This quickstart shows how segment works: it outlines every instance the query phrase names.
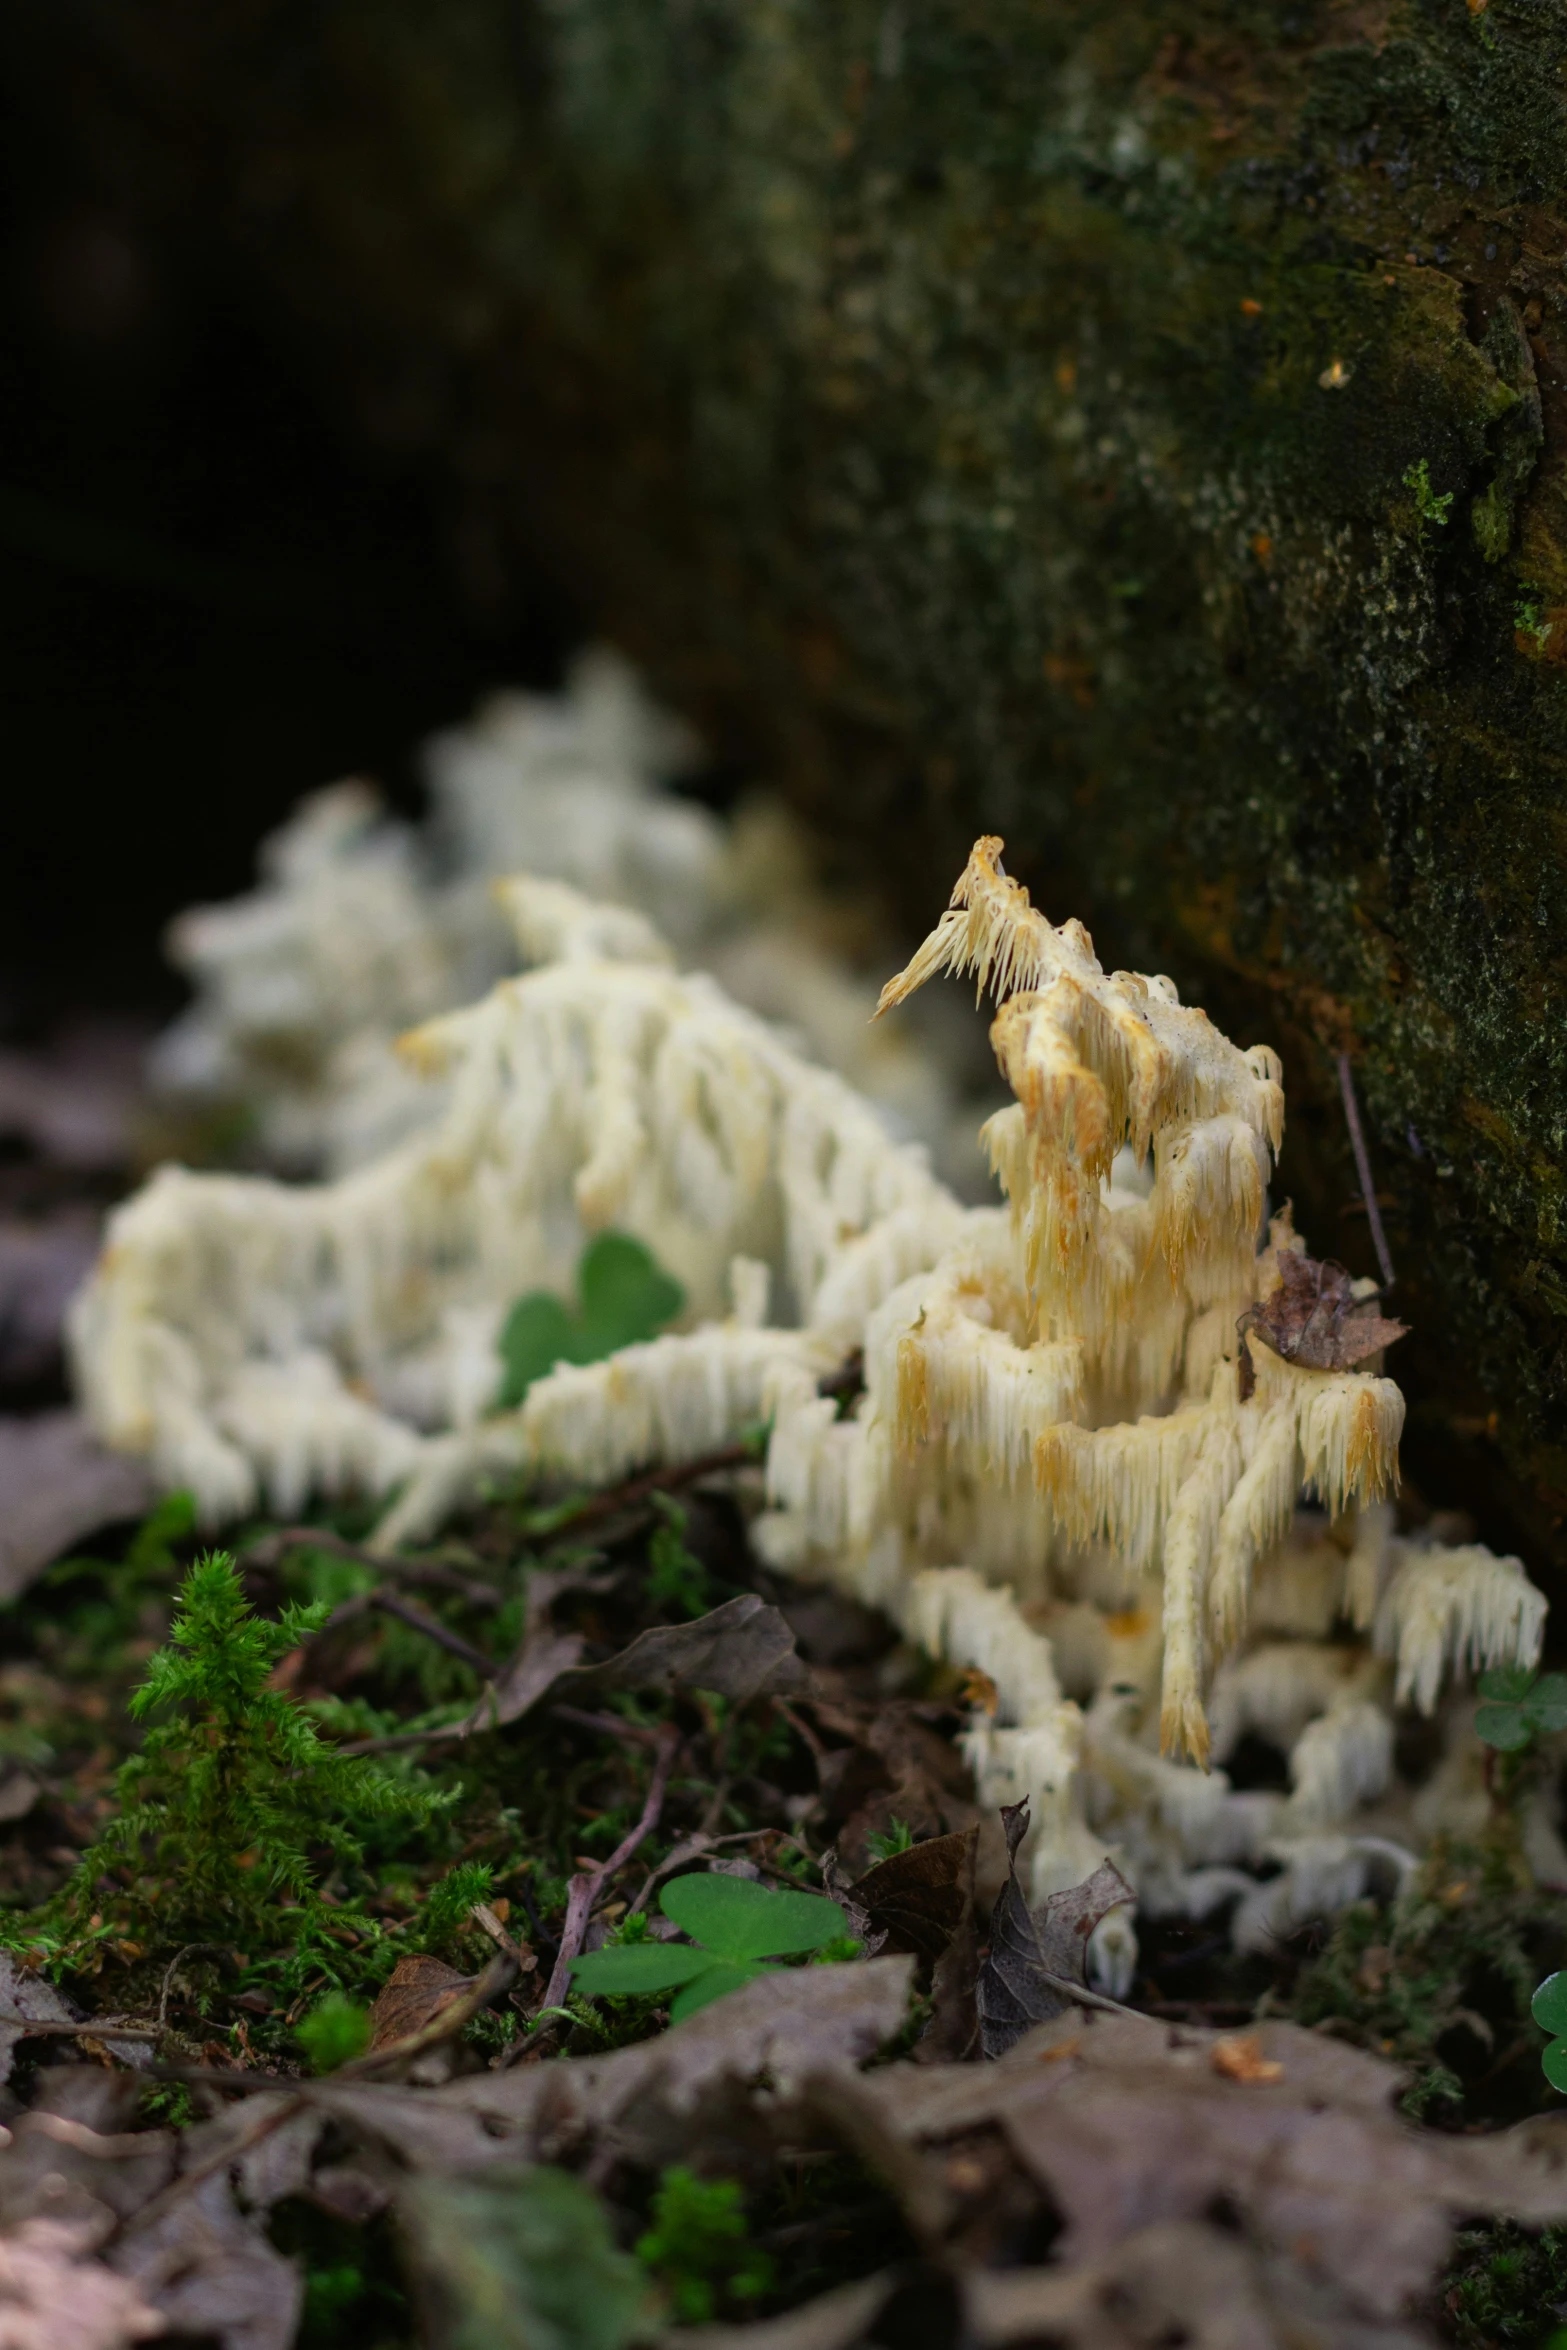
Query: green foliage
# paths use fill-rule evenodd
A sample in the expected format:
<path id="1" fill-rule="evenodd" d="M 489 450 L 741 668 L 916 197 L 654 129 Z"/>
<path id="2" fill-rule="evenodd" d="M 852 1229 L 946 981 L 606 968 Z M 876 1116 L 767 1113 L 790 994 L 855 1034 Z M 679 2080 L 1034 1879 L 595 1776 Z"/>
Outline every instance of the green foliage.
<path id="1" fill-rule="evenodd" d="M 888 1833 L 873 1832 L 866 1837 L 867 1849 L 873 1861 L 878 1863 L 911 1849 L 915 1841 L 911 1827 L 904 1821 L 894 1816 Z"/>
<path id="2" fill-rule="evenodd" d="M 296 2025 L 296 2035 L 314 2073 L 329 2074 L 364 2053 L 371 2036 L 371 2019 L 368 2009 L 339 1991 L 331 1991 Z"/>
<path id="3" fill-rule="evenodd" d="M 1406 469 L 1402 477 L 1403 484 L 1413 492 L 1422 535 L 1427 522 L 1445 528 L 1454 496 L 1452 492 L 1439 494 L 1434 491 L 1430 478 L 1428 460 L 1422 458 Z"/>
<path id="4" fill-rule="evenodd" d="M 689 1521 L 687 1511 L 668 1494 L 656 1493 L 651 1497 L 662 1521 L 654 1530 L 649 1545 L 649 1564 L 645 1584 L 647 1596 L 659 1609 L 689 1621 L 705 1613 L 713 1603 L 708 1572 L 702 1561 L 686 1546 L 683 1538 Z"/>
<path id="5" fill-rule="evenodd" d="M 504 1408 L 519 1405 L 531 1384 L 561 1363 L 584 1364 L 599 1361 L 626 1345 L 653 1338 L 682 1311 L 686 1298 L 681 1285 L 663 1270 L 643 1244 L 628 1235 L 610 1232 L 598 1235 L 585 1249 L 576 1271 L 580 1305 L 575 1311 L 550 1291 L 532 1291 L 512 1306 L 499 1341 L 504 1371 L 496 1402 Z"/>
<path id="6" fill-rule="evenodd" d="M 1556 1673 L 1537 1678 L 1529 1668 L 1516 1666 L 1491 1669 L 1482 1675 L 1477 1688 L 1481 1701 L 1475 1716 L 1475 1733 L 1483 1743 L 1504 1752 L 1519 1752 L 1531 1746 L 1539 1736 L 1567 1728 L 1567 1675 Z"/>
<path id="7" fill-rule="evenodd" d="M 822 1945 L 810 1954 L 807 1963 L 814 1965 L 843 1963 L 855 1960 L 862 1954 L 864 1946 L 858 1937 L 848 1934 L 840 1934 Z"/>
<path id="8" fill-rule="evenodd" d="M 661 2285 L 674 2316 L 685 2324 L 703 2324 L 713 2316 L 718 2297 L 751 2301 L 768 2292 L 773 2281 L 773 2264 L 767 2255 L 746 2245 L 747 2226 L 741 2188 L 731 2180 L 704 2181 L 683 2164 L 664 2169 L 652 2205 L 650 2227 L 635 2244 L 636 2257 Z"/>
<path id="9" fill-rule="evenodd" d="M 489 1864 L 467 1860 L 459 1863 L 429 1889 L 418 1919 L 418 1941 L 422 1948 L 437 1955 L 451 1947 L 469 1928 L 473 1907 L 491 1900 L 495 1872 Z"/>
<path id="10" fill-rule="evenodd" d="M 1504 2221 L 1462 2230 L 1456 2238 L 1454 2263 L 1445 2282 L 1444 2300 L 1460 2350 L 1567 2350 L 1567 2328 L 1557 2322 L 1567 2297 L 1567 2228 L 1547 2227 L 1537 2235 L 1527 2234 L 1513 2223 Z"/>
<path id="11" fill-rule="evenodd" d="M 1562 1944 L 1564 1917 L 1561 1901 L 1532 1885 L 1502 1822 L 1495 1837 L 1479 1845 L 1436 1842 L 1403 1898 L 1387 1909 L 1365 1901 L 1345 1912 L 1324 1949 L 1302 1969 L 1289 1999 L 1289 2013 L 1306 2026 L 1333 2021 L 1351 2037 L 1408 2066 L 1414 2075 L 1404 2108 L 1416 2116 L 1445 2109 L 1445 2119 L 1463 2116 L 1471 2093 L 1454 2067 L 1470 2052 L 1473 2072 L 1484 2077 L 1488 2111 L 1513 2113 L 1541 2103 L 1530 2002 L 1540 1975 L 1540 1959 Z"/>
<path id="12" fill-rule="evenodd" d="M 1547 1977 L 1536 1989 L 1531 2004 L 1532 2019 L 1552 2038 L 1541 2054 L 1542 2070 L 1553 2088 L 1567 2095 L 1567 1973 L 1558 1971 Z"/>
<path id="13" fill-rule="evenodd" d="M 447 2350 L 621 2350 L 639 2330 L 649 2296 L 645 2271 L 615 2244 L 603 2207 L 588 2186 L 565 2171 L 541 2165 L 524 2171 L 489 2170 L 477 2177 L 427 2175 L 414 2181 L 401 2200 L 415 2262 L 440 2321 L 433 2332 Z"/>
<path id="14" fill-rule="evenodd" d="M 842 1936 L 843 1911 L 821 1895 L 769 1890 L 750 1880 L 713 1873 L 681 1875 L 663 1889 L 661 1908 L 695 1945 L 645 1942 L 605 1948 L 573 1963 L 572 1973 L 578 1989 L 596 1996 L 646 1995 L 679 1987 L 670 2018 L 676 2024 L 712 2001 L 775 1968 L 766 1959 L 822 1951 Z"/>
<path id="15" fill-rule="evenodd" d="M 232 1937 L 266 1947 L 298 1931 L 300 1910 L 313 1906 L 318 1854 L 345 1865 L 364 1861 L 355 1826 L 377 1821 L 423 1826 L 443 1801 L 364 1760 L 339 1756 L 293 1699 L 267 1685 L 275 1663 L 322 1622 L 324 1606 L 288 1610 L 278 1624 L 254 1616 L 231 1558 L 219 1552 L 196 1561 L 181 1589 L 169 1644 L 154 1655 L 130 1705 L 135 1717 L 164 1716 L 117 1776 L 120 1815 L 82 1860 L 67 1899 L 80 1918 L 99 1904 L 98 1880 L 111 1871 L 126 1885 L 131 1910 L 153 1942 Z"/>

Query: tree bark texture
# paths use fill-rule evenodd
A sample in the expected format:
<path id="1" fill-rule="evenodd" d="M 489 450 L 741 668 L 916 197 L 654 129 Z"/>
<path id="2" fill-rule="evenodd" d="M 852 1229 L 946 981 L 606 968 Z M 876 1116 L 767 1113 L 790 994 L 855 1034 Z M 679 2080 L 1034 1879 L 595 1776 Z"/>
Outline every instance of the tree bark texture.
<path id="1" fill-rule="evenodd" d="M 69 21 L 36 4 L 10 36 L 38 88 L 69 107 L 105 170 L 174 237 L 222 238 L 237 272 L 259 264 L 313 336 L 366 432 L 440 452 L 483 560 L 543 559 L 734 756 L 763 761 L 834 844 L 923 927 L 975 833 L 993 829 L 1049 914 L 1084 916 L 1106 962 L 1169 972 L 1241 1038 L 1284 1049 L 1297 1123 L 1280 1172 L 1317 1250 L 1374 1270 L 1337 1094 L 1336 1055 L 1351 1055 L 1409 1319 L 1410 1460 L 1434 1494 L 1506 1478 L 1535 1554 L 1560 1546 L 1567 1495 L 1567 233 L 1567 8 L 1558 0 L 445 0 L 256 0 L 208 11 L 169 0 L 84 0 Z"/>

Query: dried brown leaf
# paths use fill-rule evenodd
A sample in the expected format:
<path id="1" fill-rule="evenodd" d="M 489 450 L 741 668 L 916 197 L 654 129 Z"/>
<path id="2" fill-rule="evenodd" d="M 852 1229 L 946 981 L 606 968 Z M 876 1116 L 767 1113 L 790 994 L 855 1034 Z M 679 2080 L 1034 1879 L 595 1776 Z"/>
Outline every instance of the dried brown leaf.
<path id="1" fill-rule="evenodd" d="M 789 1695 L 806 1687 L 809 1675 L 796 1650 L 794 1635 L 781 1611 L 749 1591 L 690 1623 L 646 1629 L 620 1655 L 571 1675 L 568 1688 L 622 1689 L 674 1693 L 701 1689 L 741 1704 L 763 1695 Z"/>
<path id="2" fill-rule="evenodd" d="M 1189 2223 L 1152 2226 L 1124 2240 L 1110 2260 L 1064 2270 L 1059 2267 L 971 2272 L 963 2284 L 967 2338 L 980 2350 L 1049 2341 L 1053 2350 L 1149 2350 L 1150 2345 L 1180 2343 L 1184 2350 L 1436 2350 L 1436 2337 L 1420 2326 L 1368 2317 L 1289 2258 L 1269 2254 L 1216 2226 Z"/>
<path id="3" fill-rule="evenodd" d="M 906 2010 L 914 1964 L 908 1957 L 883 1957 L 853 1965 L 790 1968 L 757 1979 L 656 2038 L 598 2057 L 571 2058 L 467 2076 L 430 2091 L 328 2080 L 312 2086 L 311 2100 L 347 2129 L 381 2142 L 416 2169 L 464 2167 L 496 2160 L 553 2161 L 609 2135 L 630 2159 L 650 2165 L 685 2159 L 700 2140 L 705 2163 L 717 2173 L 728 2159 L 742 2172 L 771 2141 L 765 2117 L 751 2110 L 750 2091 L 765 2079 L 771 2097 L 787 2097 L 794 2085 L 824 2072 L 865 2063 L 898 2031 Z"/>
<path id="4" fill-rule="evenodd" d="M 0 2085 L 9 2079 L 16 2048 L 25 2035 L 24 2022 L 67 2022 L 80 2020 L 76 2012 L 42 1975 L 25 1969 L 11 1952 L 0 1951 Z"/>
<path id="5" fill-rule="evenodd" d="M 661 2350 L 850 2350 L 870 2338 L 874 2323 L 895 2290 L 897 2280 L 891 2273 L 883 2272 L 827 2292 L 793 2310 L 741 2326 L 713 2325 L 697 2329 L 669 2328 L 660 2338 Z"/>
<path id="6" fill-rule="evenodd" d="M 0 1601 L 15 1599 L 60 1552 L 107 1524 L 142 1516 L 156 1496 L 146 1464 L 100 1446 L 77 1411 L 59 1410 L 21 1418 L 0 1418 Z"/>
<path id="7" fill-rule="evenodd" d="M 1261 2244 L 1292 2255 L 1371 2315 L 1391 2318 L 1438 2273 L 1455 2219 L 1495 2212 L 1536 2226 L 1567 2218 L 1567 2119 L 1484 2138 L 1455 2138 L 1416 2129 L 1389 2109 L 1403 2076 L 1393 2065 L 1287 2023 L 1259 2025 L 1240 2079 L 1214 2063 L 1227 2035 L 1172 2028 L 1150 2019 L 1086 2012 L 1033 2033 L 994 2067 L 924 2073 L 898 2068 L 866 2078 L 865 2090 L 896 2108 L 900 2126 L 921 2138 L 939 2138 L 995 2122 L 1067 2223 L 1058 2256 L 1068 2265 L 1108 2260 L 1125 2237 L 1154 2223 L 1199 2221 L 1219 2204 L 1233 2211 Z"/>
<path id="8" fill-rule="evenodd" d="M 1407 1325 L 1380 1316 L 1372 1303 L 1356 1301 L 1349 1273 L 1333 1261 L 1315 1260 L 1287 1247 L 1274 1252 L 1279 1281 L 1269 1295 L 1240 1318 L 1239 1330 L 1252 1330 L 1281 1358 L 1316 1370 L 1347 1370 L 1406 1334 Z M 1242 1394 L 1250 1392 L 1251 1364 L 1243 1345 L 1241 1357 Z"/>
<path id="9" fill-rule="evenodd" d="M 471 1988 L 474 1978 L 461 1973 L 432 1955 L 416 1953 L 402 1957 L 371 2008 L 372 2032 L 369 2047 L 372 2052 L 422 2029 L 456 1998 Z"/>
<path id="10" fill-rule="evenodd" d="M 925 1839 L 873 1866 L 851 1889 L 853 1899 L 865 1910 L 872 1927 L 886 1933 L 888 1949 L 911 1953 L 933 1969 L 972 1912 L 978 1830 Z"/>
<path id="11" fill-rule="evenodd" d="M 294 2263 L 283 2257 L 235 2207 L 226 2176 L 218 2171 L 178 2199 L 147 2225 L 124 2235 L 107 2254 L 111 2266 L 134 2281 L 175 2332 L 206 2337 L 226 2350 L 291 2350 L 303 2304 L 303 2280 Z M 187 2149 L 200 2133 L 187 2134 Z"/>
<path id="12" fill-rule="evenodd" d="M 760 1695 L 789 1694 L 805 1687 L 809 1677 L 783 1613 L 753 1593 L 744 1593 L 691 1623 L 647 1629 L 618 1654 L 593 1666 L 580 1663 L 585 1643 L 578 1635 L 535 1631 L 453 1735 L 463 1736 L 516 1722 L 549 1696 L 578 1703 L 612 1688 L 677 1693 L 700 1688 L 743 1704 Z"/>
<path id="13" fill-rule="evenodd" d="M 1028 1802 L 1002 1810 L 1011 1866 L 991 1919 L 990 1951 L 979 1971 L 976 1992 L 982 2051 L 986 2058 L 1002 2057 L 1032 2027 L 1060 2014 L 1070 2000 L 1050 1979 L 1086 1988 L 1085 1953 L 1088 1938 L 1106 1914 L 1134 1898 L 1131 1887 L 1108 1860 L 1085 1881 L 1050 1896 L 1036 1910 L 1029 1907 L 1016 1875 L 1016 1855 L 1028 1826 Z"/>

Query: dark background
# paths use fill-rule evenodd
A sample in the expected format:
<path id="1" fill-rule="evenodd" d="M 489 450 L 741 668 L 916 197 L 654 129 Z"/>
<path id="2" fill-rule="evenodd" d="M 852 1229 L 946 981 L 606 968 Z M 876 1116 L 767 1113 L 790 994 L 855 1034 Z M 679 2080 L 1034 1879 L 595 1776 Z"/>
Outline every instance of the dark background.
<path id="1" fill-rule="evenodd" d="M 581 630 L 557 592 L 520 584 L 514 547 L 503 570 L 483 532 L 420 465 L 336 432 L 329 389 L 254 284 L 236 281 L 234 254 L 184 239 L 175 257 L 115 210 L 70 142 L 0 72 L 0 713 L 5 777 L 0 862 L 0 1038 L 29 1041 L 84 1007 L 162 1010 L 179 999 L 157 949 L 162 923 L 181 906 L 245 887 L 259 836 L 305 791 L 347 771 L 373 774 L 405 808 L 419 802 L 414 753 L 423 732 L 464 715 L 478 692 L 499 682 L 550 686 Z"/>

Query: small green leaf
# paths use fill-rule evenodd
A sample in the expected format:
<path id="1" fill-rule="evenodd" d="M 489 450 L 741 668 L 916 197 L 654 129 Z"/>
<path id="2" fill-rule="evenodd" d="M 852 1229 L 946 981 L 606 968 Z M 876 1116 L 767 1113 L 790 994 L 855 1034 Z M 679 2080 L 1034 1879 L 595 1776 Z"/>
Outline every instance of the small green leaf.
<path id="1" fill-rule="evenodd" d="M 1536 2023 L 1545 2031 L 1554 2036 L 1567 2034 L 1567 1972 L 1557 1971 L 1546 1977 L 1535 1991 L 1531 2004 L 1531 2012 Z"/>
<path id="2" fill-rule="evenodd" d="M 498 1341 L 504 1371 L 496 1402 L 503 1409 L 520 1404 L 532 1383 L 563 1363 L 582 1365 L 598 1361 L 628 1345 L 652 1338 L 682 1311 L 686 1297 L 681 1285 L 663 1270 L 643 1244 L 628 1235 L 610 1232 L 598 1235 L 585 1250 L 578 1265 L 579 1308 L 575 1310 L 550 1291 L 532 1291 L 515 1301 Z"/>
<path id="3" fill-rule="evenodd" d="M 671 2023 L 676 2026 L 705 2006 L 765 1974 L 782 1970 L 755 1961 L 749 1962 L 710 1964 L 678 1994 L 671 2006 Z"/>
<path id="4" fill-rule="evenodd" d="M 1567 2094 L 1567 2038 L 1556 2038 L 1550 2042 L 1542 2053 L 1542 2068 L 1551 2086 L 1562 2093 Z"/>
<path id="5" fill-rule="evenodd" d="M 1523 1702 L 1523 1711 L 1536 1731 L 1542 1733 L 1554 1732 L 1567 1728 L 1567 1675 L 1554 1673 L 1544 1676 L 1536 1682 Z"/>
<path id="6" fill-rule="evenodd" d="M 710 1953 L 681 1944 L 645 1942 L 605 1948 L 574 1961 L 570 1972 L 577 1988 L 593 1996 L 623 1996 L 648 1994 L 687 1983 L 713 1965 Z"/>
<path id="7" fill-rule="evenodd" d="M 1479 1677 L 1476 1694 L 1482 1699 L 1501 1703 L 1516 1704 L 1529 1695 L 1534 1685 L 1534 1673 L 1529 1667 L 1510 1665 L 1490 1668 Z"/>
<path id="8" fill-rule="evenodd" d="M 1502 1751 L 1515 1751 L 1529 1744 L 1535 1732 L 1523 1708 L 1514 1705 L 1486 1704 L 1478 1707 L 1475 1719 L 1475 1732 L 1482 1742 Z"/>
<path id="9" fill-rule="evenodd" d="M 645 1245 L 628 1235 L 608 1231 L 597 1236 L 584 1253 L 577 1272 L 584 1322 L 600 1344 L 600 1355 L 654 1336 L 680 1313 L 686 1300 L 682 1286 L 661 1268 Z"/>
<path id="10" fill-rule="evenodd" d="M 500 1394 L 501 1403 L 509 1407 L 520 1403 L 531 1383 L 552 1371 L 559 1362 L 573 1360 L 574 1319 L 561 1300 L 546 1292 L 532 1292 L 518 1300 L 508 1316 L 499 1341 L 504 1373 Z"/>
<path id="11" fill-rule="evenodd" d="M 819 1895 L 769 1890 L 750 1880 L 719 1873 L 681 1875 L 666 1886 L 661 1897 L 662 1910 L 684 1931 L 726 1960 L 740 1961 L 815 1950 L 844 1932 L 844 1914 L 837 1904 Z"/>

